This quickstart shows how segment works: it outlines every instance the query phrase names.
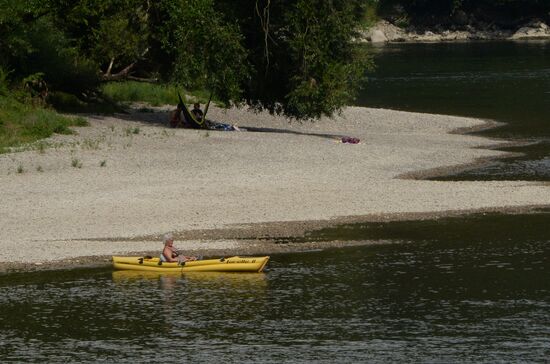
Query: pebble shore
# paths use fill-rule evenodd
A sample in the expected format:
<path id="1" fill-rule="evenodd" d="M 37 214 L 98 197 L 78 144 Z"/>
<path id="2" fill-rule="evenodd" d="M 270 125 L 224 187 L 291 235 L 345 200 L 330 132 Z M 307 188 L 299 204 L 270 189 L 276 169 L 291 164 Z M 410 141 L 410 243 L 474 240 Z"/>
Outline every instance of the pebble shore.
<path id="1" fill-rule="evenodd" d="M 543 183 L 519 181 L 425 181 L 422 177 L 446 173 L 508 155 L 493 148 L 508 142 L 455 132 L 486 127 L 490 123 L 477 119 L 354 107 L 345 108 L 341 115 L 312 122 L 291 122 L 284 118 L 242 109 L 210 109 L 209 118 L 255 130 L 235 132 L 171 129 L 165 127 L 169 108 L 134 109 L 130 113 L 111 116 L 87 116 L 91 126 L 76 129 L 75 135 L 57 135 L 46 140 L 48 147 L 30 146 L 21 151 L 0 155 L 0 270 L 43 267 L 77 266 L 83 262 L 107 262 L 109 256 L 160 251 L 162 233 L 175 232 L 177 246 L 183 250 L 223 255 L 277 252 L 279 248 L 264 240 L 279 235 L 300 234 L 307 230 L 347 221 L 370 221 L 465 213 L 526 209 L 550 205 L 550 185 Z M 344 136 L 362 139 L 360 144 L 341 143 Z M 301 250 L 305 245 L 294 244 L 282 250 Z"/>

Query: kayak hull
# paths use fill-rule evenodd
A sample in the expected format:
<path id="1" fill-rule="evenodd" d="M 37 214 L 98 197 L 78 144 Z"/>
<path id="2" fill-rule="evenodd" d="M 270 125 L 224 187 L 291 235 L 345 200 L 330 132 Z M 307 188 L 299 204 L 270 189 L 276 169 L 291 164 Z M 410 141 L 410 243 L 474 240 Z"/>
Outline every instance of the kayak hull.
<path id="1" fill-rule="evenodd" d="M 187 262 L 182 266 L 177 263 L 161 262 L 159 258 L 135 257 L 112 256 L 114 268 L 120 270 L 151 271 L 149 272 L 261 272 L 265 268 L 270 256 L 258 257 L 238 257 L 238 256 L 227 258 L 200 260 Z"/>

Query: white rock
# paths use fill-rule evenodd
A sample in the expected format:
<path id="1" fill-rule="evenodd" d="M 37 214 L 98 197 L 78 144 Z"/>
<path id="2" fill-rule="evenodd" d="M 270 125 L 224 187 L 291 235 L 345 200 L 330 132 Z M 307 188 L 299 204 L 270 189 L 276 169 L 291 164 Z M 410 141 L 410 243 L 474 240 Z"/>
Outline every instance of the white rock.
<path id="1" fill-rule="evenodd" d="M 384 32 L 378 29 L 374 29 L 376 30 L 373 30 L 370 36 L 370 39 L 372 43 L 383 43 L 388 42 L 388 39 L 384 33 Z"/>
<path id="2" fill-rule="evenodd" d="M 546 38 L 550 37 L 550 30 L 548 26 L 544 23 L 540 22 L 536 22 L 523 27 L 516 31 L 509 39 L 519 39 L 540 38 Z"/>

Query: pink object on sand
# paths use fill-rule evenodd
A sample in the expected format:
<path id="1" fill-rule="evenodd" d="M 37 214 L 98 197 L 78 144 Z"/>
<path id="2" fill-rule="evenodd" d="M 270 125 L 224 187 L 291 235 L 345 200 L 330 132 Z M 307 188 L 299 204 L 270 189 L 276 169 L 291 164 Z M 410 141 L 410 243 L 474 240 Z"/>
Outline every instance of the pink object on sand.
<path id="1" fill-rule="evenodd" d="M 357 144 L 361 141 L 359 140 L 361 139 L 353 137 L 349 137 L 345 136 L 347 137 L 342 137 L 341 141 L 343 142 L 341 143 Z"/>

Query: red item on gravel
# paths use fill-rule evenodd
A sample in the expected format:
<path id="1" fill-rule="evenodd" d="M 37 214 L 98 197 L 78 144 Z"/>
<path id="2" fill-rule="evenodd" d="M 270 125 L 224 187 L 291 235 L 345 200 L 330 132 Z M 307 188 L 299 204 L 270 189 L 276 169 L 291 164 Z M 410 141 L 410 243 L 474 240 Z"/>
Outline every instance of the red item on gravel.
<path id="1" fill-rule="evenodd" d="M 357 144 L 361 141 L 359 140 L 361 139 L 353 137 L 349 137 L 345 136 L 347 137 L 342 137 L 341 141 L 343 142 L 341 143 Z"/>

